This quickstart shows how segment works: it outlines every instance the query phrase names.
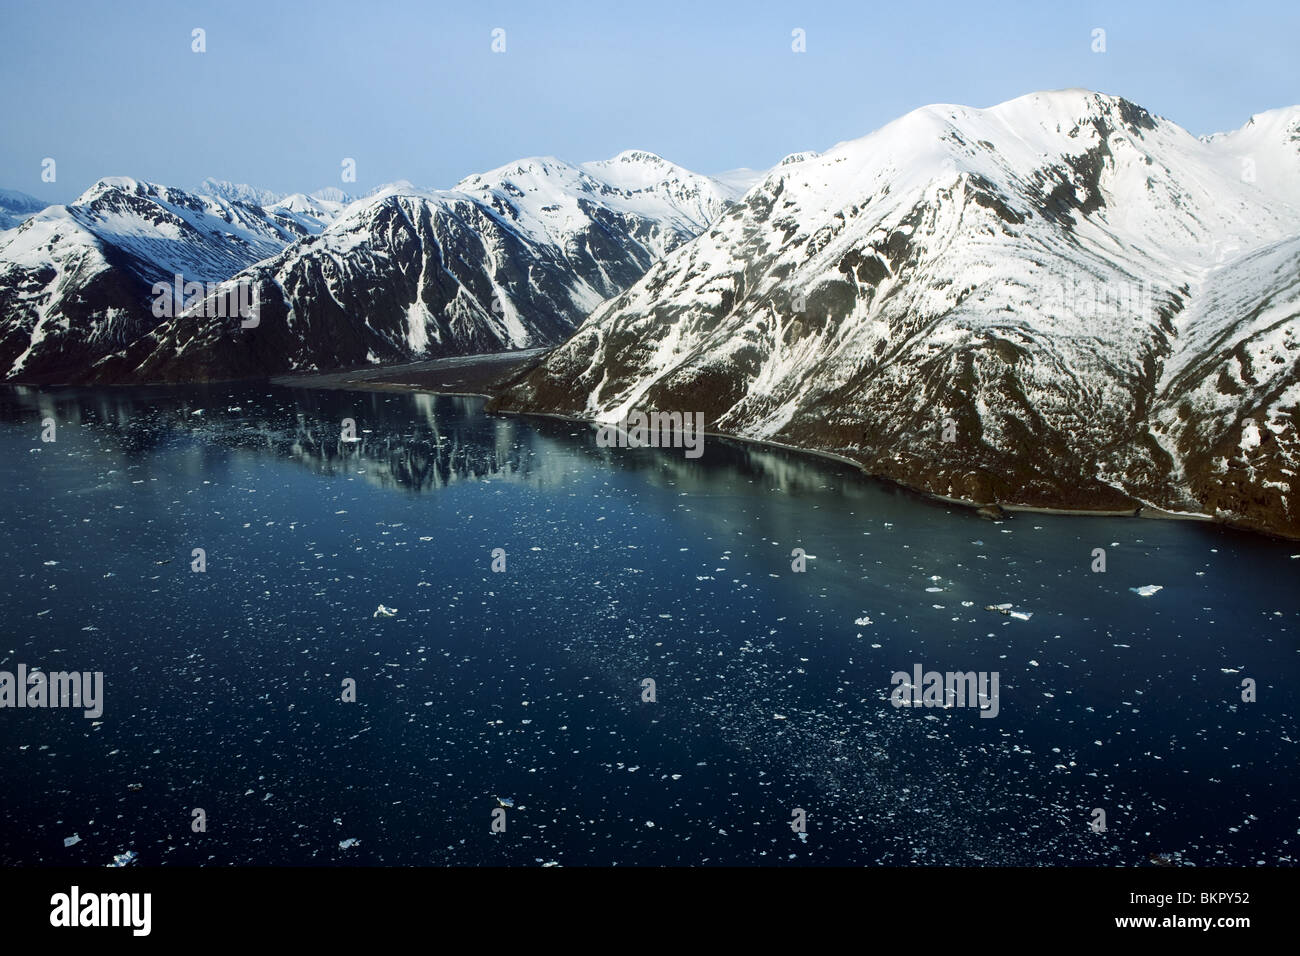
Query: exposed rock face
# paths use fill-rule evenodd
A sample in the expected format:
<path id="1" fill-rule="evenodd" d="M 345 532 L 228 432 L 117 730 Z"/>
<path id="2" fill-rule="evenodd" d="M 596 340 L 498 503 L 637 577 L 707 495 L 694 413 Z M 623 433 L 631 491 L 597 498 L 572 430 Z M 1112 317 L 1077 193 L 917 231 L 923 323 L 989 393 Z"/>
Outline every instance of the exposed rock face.
<path id="1" fill-rule="evenodd" d="M 868 471 L 933 493 L 980 503 L 1130 512 L 1142 504 L 1300 535 L 1300 513 L 1293 501 L 1300 302 L 1300 208 L 1300 109 L 1264 114 L 1238 133 L 1202 140 L 1122 99 L 1077 90 L 1026 96 L 985 111 L 946 106 L 919 109 L 871 135 L 823 153 L 793 155 L 703 234 L 653 266 L 636 285 L 602 305 L 546 362 L 499 397 L 493 407 L 616 421 L 631 408 L 704 412 L 712 430 L 830 452 L 860 462 Z M 1244 150 L 1258 175 L 1244 177 Z"/>

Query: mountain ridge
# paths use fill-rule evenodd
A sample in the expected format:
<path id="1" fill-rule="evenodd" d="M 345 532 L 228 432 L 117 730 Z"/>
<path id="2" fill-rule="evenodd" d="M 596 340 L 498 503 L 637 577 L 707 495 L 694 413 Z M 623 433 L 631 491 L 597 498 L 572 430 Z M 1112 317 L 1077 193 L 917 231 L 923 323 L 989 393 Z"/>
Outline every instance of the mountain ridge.
<path id="1" fill-rule="evenodd" d="M 611 160 L 578 165 L 549 157 L 529 157 L 465 179 L 449 190 L 422 190 L 395 183 L 345 207 L 326 227 L 232 277 L 213 294 L 226 297 L 232 284 L 252 283 L 265 312 L 256 329 L 239 328 L 232 323 L 196 325 L 187 314 L 160 324 L 127 347 L 99 359 L 79 379 L 86 382 L 176 381 L 278 374 L 553 344 L 563 339 L 590 310 L 637 279 L 658 258 L 695 235 L 732 200 L 730 188 L 642 151 L 623 153 Z"/>
<path id="2" fill-rule="evenodd" d="M 703 234 L 659 262 L 636 285 L 599 307 L 562 347 L 490 405 L 503 411 L 546 412 L 610 423 L 635 409 L 702 411 L 713 431 L 814 450 L 854 460 L 870 472 L 948 499 L 1076 510 L 1132 510 L 1146 505 L 1291 534 L 1300 533 L 1300 516 L 1292 503 L 1296 307 L 1289 282 L 1300 223 L 1286 171 L 1296 155 L 1288 130 L 1300 110 L 1283 110 L 1251 135 L 1255 177 L 1240 175 L 1238 137 L 1206 141 L 1122 98 L 1078 90 L 1030 94 L 984 110 L 948 105 L 928 106 L 819 154 L 792 154 Z M 1217 370 L 1213 396 L 1159 384 L 1168 363 Z M 1258 420 L 1244 462 L 1231 433 L 1252 413 Z"/>

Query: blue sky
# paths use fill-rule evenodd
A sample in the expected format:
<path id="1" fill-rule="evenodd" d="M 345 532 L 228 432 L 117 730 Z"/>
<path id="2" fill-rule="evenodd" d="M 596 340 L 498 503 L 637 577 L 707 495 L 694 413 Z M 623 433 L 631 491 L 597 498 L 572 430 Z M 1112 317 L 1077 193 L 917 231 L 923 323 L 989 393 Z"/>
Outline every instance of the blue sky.
<path id="1" fill-rule="evenodd" d="M 524 156 L 548 154 L 583 162 L 642 147 L 702 173 L 772 165 L 786 154 L 861 136 L 915 107 L 939 101 L 985 107 L 1034 90 L 1081 86 L 1122 95 L 1199 133 L 1239 127 L 1255 112 L 1300 102 L 1300 2 L 1269 0 L 1247 4 L 1146 2 L 928 3 L 917 0 L 764 3 L 678 2 L 409 3 L 366 0 L 176 2 L 3 0 L 0 28 L 6 38 L 0 78 L 7 92 L 0 145 L 0 184 L 52 201 L 68 201 L 101 175 L 123 175 L 189 187 L 210 176 L 286 192 L 338 185 L 356 193 L 398 178 L 437 188 Z M 356 159 L 356 184 L 339 181 L 342 158 Z M 41 182 L 41 160 L 57 160 L 57 182 Z M 192 53 L 191 30 L 206 30 L 206 53 Z M 791 52 L 793 29 L 805 30 L 807 53 Z M 504 28 L 506 52 L 493 54 L 491 30 Z M 1093 29 L 1106 30 L 1106 53 L 1091 50 Z"/>

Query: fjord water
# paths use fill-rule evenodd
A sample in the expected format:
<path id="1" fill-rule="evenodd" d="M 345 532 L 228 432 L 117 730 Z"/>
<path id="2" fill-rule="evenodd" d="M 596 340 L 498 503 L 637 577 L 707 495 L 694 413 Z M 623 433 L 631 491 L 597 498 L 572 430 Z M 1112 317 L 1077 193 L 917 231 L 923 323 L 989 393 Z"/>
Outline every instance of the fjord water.
<path id="1" fill-rule="evenodd" d="M 219 386 L 141 390 L 7 389 L 0 393 L 4 630 L 0 666 L 104 672 L 104 714 L 95 722 L 72 710 L 0 709 L 0 863 L 104 865 L 128 849 L 144 864 L 1148 864 L 1154 854 L 1191 865 L 1294 863 L 1300 801 L 1296 747 L 1300 546 L 1195 523 L 1024 514 L 996 523 L 867 479 L 845 464 L 710 438 L 697 461 L 675 450 L 598 448 L 590 425 L 486 415 L 480 398 Z M 925 670 L 998 672 L 999 710 L 891 707 L 892 673 Z M 503 834 L 490 829 L 498 797 L 512 800 Z M 355 419 L 359 442 L 340 441 L 342 419 Z M 1242 702 L 1242 679 L 1256 680 L 1258 701 Z M 1106 573 L 1092 572 L 1093 548 L 1106 549 Z M 794 809 L 807 811 L 807 834 L 791 830 Z M 807 571 L 792 571 L 792 549 L 806 550 Z M 193 548 L 205 549 L 206 572 L 191 571 Z M 40 441 L 45 418 L 57 422 L 56 442 Z M 356 680 L 356 703 L 341 700 L 344 679 Z M 194 809 L 205 810 L 207 832 L 192 832 Z M 984 610 L 1007 602 L 1028 619 Z M 492 571 L 494 548 L 506 551 L 505 572 Z M 1093 832 L 1094 808 L 1105 810 L 1106 832 Z M 643 679 L 655 681 L 655 702 L 643 702 Z"/>

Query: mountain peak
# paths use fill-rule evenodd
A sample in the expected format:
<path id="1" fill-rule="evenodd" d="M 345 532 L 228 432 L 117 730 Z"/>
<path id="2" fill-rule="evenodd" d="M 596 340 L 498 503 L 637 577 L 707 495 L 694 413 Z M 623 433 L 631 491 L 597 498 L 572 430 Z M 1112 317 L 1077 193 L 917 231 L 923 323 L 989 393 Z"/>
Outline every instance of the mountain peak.
<path id="1" fill-rule="evenodd" d="M 1020 107 L 1031 106 L 1038 111 L 1059 117 L 1068 117 L 1072 119 L 1118 115 L 1127 123 L 1133 123 L 1141 119 L 1140 125 L 1150 126 L 1154 124 L 1154 118 L 1146 110 L 1121 96 L 1082 88 L 1067 88 L 1058 90 L 1039 91 L 1011 99 L 990 108 L 989 112 L 1015 114 Z"/>
<path id="2" fill-rule="evenodd" d="M 47 207 L 46 203 L 26 193 L 14 190 L 0 189 L 0 231 L 4 231 L 14 228 L 30 217 Z"/>
<path id="3" fill-rule="evenodd" d="M 126 176 L 106 176 L 97 180 L 70 204 L 74 206 L 87 205 L 108 193 L 114 192 L 143 197 L 150 196 L 158 196 L 160 191 L 168 189 L 153 183 Z"/>
<path id="4" fill-rule="evenodd" d="M 653 165 L 673 165 L 655 153 L 646 150 L 634 149 L 628 149 L 603 162 L 609 163 Z"/>
<path id="5" fill-rule="evenodd" d="M 271 205 L 285 198 L 282 194 L 241 183 L 234 183 L 209 177 L 205 179 L 199 188 L 198 192 L 232 201 L 237 201 L 259 206 Z"/>
<path id="6" fill-rule="evenodd" d="M 1291 139 L 1300 138 L 1300 105 L 1293 105 L 1253 114 L 1243 128 L 1252 129 L 1286 130 L 1292 134 Z"/>
<path id="7" fill-rule="evenodd" d="M 100 178 L 93 183 L 87 191 L 101 192 L 110 189 L 117 189 L 128 192 L 137 192 L 147 187 L 153 187 L 150 183 L 127 176 L 108 176 Z"/>
<path id="8" fill-rule="evenodd" d="M 23 211 L 35 212 L 45 208 L 48 204 L 37 198 L 21 191 L 0 188 L 0 207 L 16 212 Z"/>
<path id="9" fill-rule="evenodd" d="M 317 200 L 329 202 L 348 203 L 353 201 L 355 197 L 339 188 L 331 186 L 319 189 L 309 194 L 310 198 Z"/>

